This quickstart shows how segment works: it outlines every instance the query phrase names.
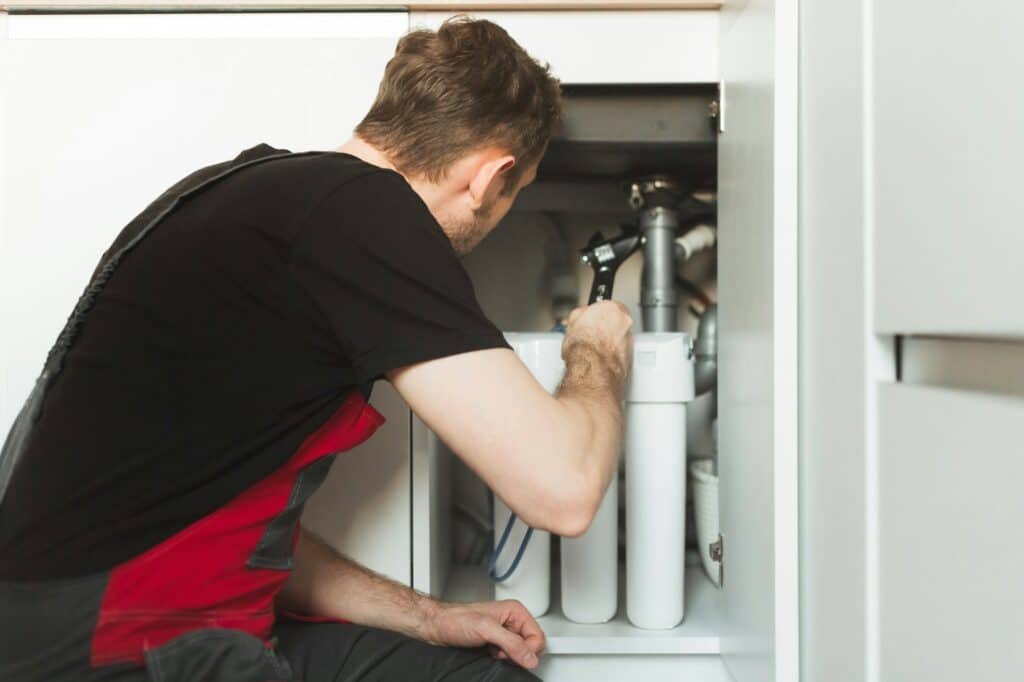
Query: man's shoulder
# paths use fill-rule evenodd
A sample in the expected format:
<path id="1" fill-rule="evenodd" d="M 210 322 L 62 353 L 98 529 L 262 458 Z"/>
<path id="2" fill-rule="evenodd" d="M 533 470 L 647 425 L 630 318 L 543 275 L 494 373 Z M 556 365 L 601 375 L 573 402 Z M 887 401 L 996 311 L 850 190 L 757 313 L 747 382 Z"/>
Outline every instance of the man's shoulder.
<path id="1" fill-rule="evenodd" d="M 319 194 L 324 198 L 334 194 L 342 199 L 348 194 L 379 201 L 379 209 L 385 211 L 402 207 L 425 208 L 419 198 L 401 175 L 394 171 L 373 165 L 349 154 L 329 151 L 293 152 L 275 149 L 266 145 L 261 145 L 245 152 L 275 157 L 270 163 L 260 164 L 259 171 L 251 176 L 254 180 L 270 178 L 278 187 L 297 191 L 308 200 L 315 200 Z"/>

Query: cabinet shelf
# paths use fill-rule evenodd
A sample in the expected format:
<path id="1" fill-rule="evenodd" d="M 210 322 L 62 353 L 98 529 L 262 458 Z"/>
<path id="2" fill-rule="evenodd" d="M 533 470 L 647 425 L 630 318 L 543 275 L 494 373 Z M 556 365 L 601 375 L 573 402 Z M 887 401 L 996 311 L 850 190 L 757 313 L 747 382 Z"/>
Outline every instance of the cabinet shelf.
<path id="1" fill-rule="evenodd" d="M 685 594 L 685 618 L 680 625 L 670 630 L 644 630 L 630 624 L 624 612 L 624 585 L 620 586 L 620 608 L 615 617 L 607 623 L 589 625 L 572 622 L 562 615 L 557 574 L 553 575 L 552 605 L 549 613 L 537 620 L 547 635 L 548 654 L 602 654 L 615 655 L 648 654 L 677 655 L 713 655 L 721 653 L 719 635 L 721 629 L 722 593 L 706 577 L 699 566 L 687 566 Z M 493 600 L 493 588 L 482 566 L 453 566 L 444 596 L 447 601 L 462 602 Z M 620 576 L 625 575 L 620 566 Z"/>

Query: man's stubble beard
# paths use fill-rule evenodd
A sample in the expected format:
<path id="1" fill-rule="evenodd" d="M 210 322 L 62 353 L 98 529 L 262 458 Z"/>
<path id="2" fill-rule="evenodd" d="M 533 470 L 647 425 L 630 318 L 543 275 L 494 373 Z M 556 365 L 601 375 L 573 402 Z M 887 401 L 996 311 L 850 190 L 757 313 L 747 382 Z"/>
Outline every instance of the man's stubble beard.
<path id="1" fill-rule="evenodd" d="M 471 219 L 448 218 L 442 222 L 442 227 L 457 254 L 461 257 L 465 257 L 474 250 L 490 231 L 488 219 L 492 210 L 493 206 L 487 206 L 473 212 Z"/>

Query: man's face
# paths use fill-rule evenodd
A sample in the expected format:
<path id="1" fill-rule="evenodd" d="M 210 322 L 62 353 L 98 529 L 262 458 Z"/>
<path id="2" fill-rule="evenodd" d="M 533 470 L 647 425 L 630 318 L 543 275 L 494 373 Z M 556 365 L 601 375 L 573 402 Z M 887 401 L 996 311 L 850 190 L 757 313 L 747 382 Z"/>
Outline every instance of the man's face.
<path id="1" fill-rule="evenodd" d="M 467 255 L 496 227 L 509 211 L 520 191 L 535 180 L 538 164 L 534 164 L 522 174 L 516 187 L 506 190 L 504 181 L 492 182 L 481 208 L 475 211 L 468 211 L 466 215 L 448 217 L 442 221 L 442 226 L 448 235 L 456 252 L 461 256 Z"/>

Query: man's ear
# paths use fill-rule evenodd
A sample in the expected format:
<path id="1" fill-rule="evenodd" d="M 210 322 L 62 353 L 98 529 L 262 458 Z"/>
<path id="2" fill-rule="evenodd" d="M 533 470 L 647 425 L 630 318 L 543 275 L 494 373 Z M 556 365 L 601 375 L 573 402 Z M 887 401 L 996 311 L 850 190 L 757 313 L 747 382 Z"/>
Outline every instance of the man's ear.
<path id="1" fill-rule="evenodd" d="M 472 203 L 471 208 L 476 211 L 483 206 L 489 190 L 496 185 L 504 182 L 503 176 L 517 163 L 514 156 L 507 154 L 500 154 L 486 159 L 478 166 L 476 172 L 470 180 L 468 188 Z"/>

